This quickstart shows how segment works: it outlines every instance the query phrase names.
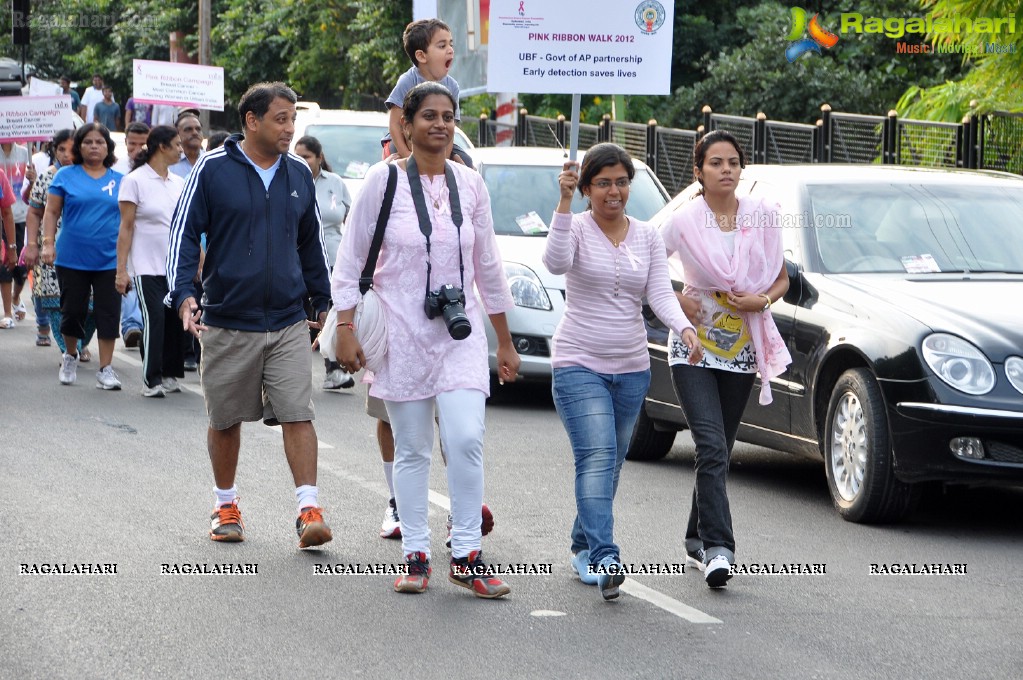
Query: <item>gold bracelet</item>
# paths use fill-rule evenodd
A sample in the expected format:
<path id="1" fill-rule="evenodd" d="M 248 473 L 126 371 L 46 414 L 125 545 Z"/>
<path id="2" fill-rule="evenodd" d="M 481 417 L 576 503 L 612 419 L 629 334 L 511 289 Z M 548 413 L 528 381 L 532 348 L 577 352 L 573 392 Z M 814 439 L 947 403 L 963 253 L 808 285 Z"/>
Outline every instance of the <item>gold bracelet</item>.
<path id="1" fill-rule="evenodd" d="M 761 313 L 766 311 L 772 306 L 772 301 L 768 294 L 760 294 L 761 297 L 765 298 L 766 302 L 765 306 L 761 309 Z"/>
<path id="2" fill-rule="evenodd" d="M 43 236 L 42 238 L 42 242 L 44 245 L 49 242 L 53 241 L 53 237 Z"/>

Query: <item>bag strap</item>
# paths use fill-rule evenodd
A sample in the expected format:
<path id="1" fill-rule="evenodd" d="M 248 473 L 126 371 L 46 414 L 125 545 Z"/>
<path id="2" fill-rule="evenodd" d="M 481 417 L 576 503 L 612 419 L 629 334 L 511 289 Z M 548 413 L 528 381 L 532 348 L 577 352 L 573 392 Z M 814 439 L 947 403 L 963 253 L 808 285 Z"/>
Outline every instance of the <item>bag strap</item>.
<path id="1" fill-rule="evenodd" d="M 359 281 L 360 294 L 364 295 L 367 291 L 373 287 L 373 277 L 382 244 L 384 233 L 390 214 L 396 190 L 397 178 L 397 166 L 391 162 L 388 166 L 388 177 L 385 191 L 367 260 Z"/>

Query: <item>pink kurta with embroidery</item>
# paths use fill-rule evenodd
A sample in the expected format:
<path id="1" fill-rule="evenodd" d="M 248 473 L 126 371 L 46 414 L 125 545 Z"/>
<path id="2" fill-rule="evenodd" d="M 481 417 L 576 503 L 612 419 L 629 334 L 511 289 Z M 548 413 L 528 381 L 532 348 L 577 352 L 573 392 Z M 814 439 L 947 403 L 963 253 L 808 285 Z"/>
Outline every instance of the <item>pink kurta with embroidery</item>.
<path id="1" fill-rule="evenodd" d="M 379 295 L 386 316 L 388 352 L 383 367 L 372 376 L 371 395 L 389 401 L 410 401 L 428 398 L 454 389 L 477 389 L 489 395 L 489 364 L 483 315 L 505 312 L 514 307 L 494 233 L 489 194 L 479 173 L 450 161 L 455 175 L 463 217 L 460 236 L 466 292 L 466 313 L 472 325 L 472 333 L 463 340 L 452 340 L 442 317 L 429 320 L 424 313 L 427 273 L 426 240 L 419 225 L 406 172 L 399 167 L 395 197 L 374 276 L 374 289 Z M 348 217 L 332 278 L 332 296 L 335 307 L 341 310 L 353 309 L 360 299 L 358 280 L 367 258 L 387 181 L 387 165 L 380 162 L 370 169 Z M 432 225 L 430 290 L 436 290 L 445 283 L 460 287 L 458 245 L 460 240 L 451 216 L 445 176 L 421 177 Z M 479 297 L 473 294 L 474 283 Z"/>

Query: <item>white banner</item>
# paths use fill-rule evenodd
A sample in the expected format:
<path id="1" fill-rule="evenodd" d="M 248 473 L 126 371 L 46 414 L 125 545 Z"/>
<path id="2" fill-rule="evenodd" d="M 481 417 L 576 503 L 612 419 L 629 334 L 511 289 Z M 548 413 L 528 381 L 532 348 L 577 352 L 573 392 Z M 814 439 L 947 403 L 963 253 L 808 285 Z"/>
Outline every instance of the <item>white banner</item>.
<path id="1" fill-rule="evenodd" d="M 58 130 L 74 128 L 72 115 L 71 98 L 68 94 L 56 97 L 0 97 L 0 142 L 31 141 L 49 141 Z"/>
<path id="2" fill-rule="evenodd" d="M 44 80 L 33 76 L 30 81 L 29 88 L 29 96 L 35 97 L 38 96 L 59 96 L 63 95 L 63 90 L 59 84 Z"/>
<path id="3" fill-rule="evenodd" d="M 491 0 L 490 11 L 487 90 L 491 92 L 598 94 L 669 94 L 673 23 L 673 2 L 653 0 L 562 0 L 558 2 L 541 2 L 537 0 Z"/>
<path id="4" fill-rule="evenodd" d="M 222 67 L 134 59 L 133 64 L 133 96 L 136 102 L 155 104 L 166 104 L 176 106 L 186 106 L 219 111 L 224 111 L 224 73 Z"/>

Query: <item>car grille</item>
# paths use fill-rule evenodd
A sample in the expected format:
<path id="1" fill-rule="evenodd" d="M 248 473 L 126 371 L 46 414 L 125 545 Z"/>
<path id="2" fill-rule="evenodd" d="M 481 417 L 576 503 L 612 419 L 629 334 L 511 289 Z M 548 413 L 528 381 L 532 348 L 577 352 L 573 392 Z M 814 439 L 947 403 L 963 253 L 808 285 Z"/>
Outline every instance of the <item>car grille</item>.
<path id="1" fill-rule="evenodd" d="M 1007 444 L 1000 442 L 995 442 L 985 441 L 986 459 L 998 462 L 1023 464 L 1023 449 Z"/>

